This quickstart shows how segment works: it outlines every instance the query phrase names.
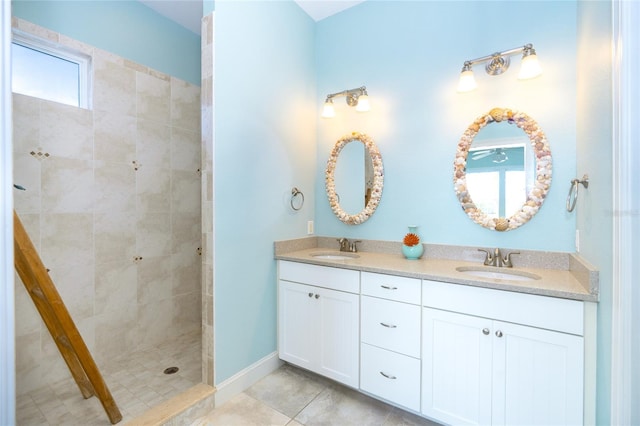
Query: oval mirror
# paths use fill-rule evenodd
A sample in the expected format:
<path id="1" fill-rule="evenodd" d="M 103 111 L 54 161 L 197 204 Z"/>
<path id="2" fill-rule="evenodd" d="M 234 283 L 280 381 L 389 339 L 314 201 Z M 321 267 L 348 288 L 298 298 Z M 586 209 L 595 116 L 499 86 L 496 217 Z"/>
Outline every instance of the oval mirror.
<path id="1" fill-rule="evenodd" d="M 356 225 L 365 222 L 375 211 L 381 198 L 384 177 L 382 159 L 380 152 L 372 139 L 365 134 L 354 132 L 340 138 L 335 144 L 328 160 L 325 176 L 326 190 L 330 206 L 338 219 L 347 224 Z M 351 142 L 361 142 L 361 144 Z"/>
<path id="2" fill-rule="evenodd" d="M 527 222 L 534 216 L 542 205 L 551 184 L 552 158 L 548 142 L 544 133 L 535 121 L 524 113 L 508 109 L 494 108 L 488 113 L 477 118 L 465 131 L 458 144 L 454 168 L 454 189 L 464 211 L 475 222 L 486 228 L 498 231 L 506 231 L 515 229 Z"/>

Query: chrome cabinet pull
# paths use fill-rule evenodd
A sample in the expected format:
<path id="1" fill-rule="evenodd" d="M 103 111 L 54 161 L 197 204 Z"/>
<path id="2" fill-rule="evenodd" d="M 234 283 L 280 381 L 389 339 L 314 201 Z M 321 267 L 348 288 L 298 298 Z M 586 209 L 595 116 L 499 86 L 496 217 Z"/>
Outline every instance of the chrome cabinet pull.
<path id="1" fill-rule="evenodd" d="M 388 328 L 397 328 L 397 326 L 392 324 L 387 324 L 383 322 L 380 322 L 380 326 L 381 325 Z"/>
<path id="2" fill-rule="evenodd" d="M 320 295 L 319 294 L 315 294 L 315 299 L 319 299 Z"/>
<path id="3" fill-rule="evenodd" d="M 308 292 L 308 297 L 313 297 L 313 293 L 311 291 L 309 294 Z"/>
<path id="4" fill-rule="evenodd" d="M 484 335 L 489 335 L 490 331 L 488 328 L 484 328 L 482 331 Z"/>
<path id="5" fill-rule="evenodd" d="M 382 288 L 389 290 L 397 290 L 397 287 L 393 286 L 381 285 Z"/>
<path id="6" fill-rule="evenodd" d="M 498 338 L 504 337 L 503 336 L 503 335 L 502 331 L 498 330 L 499 331 L 495 331 L 497 332 L 495 333 Z"/>
<path id="7" fill-rule="evenodd" d="M 386 378 L 388 379 L 395 380 L 398 378 L 392 375 L 386 374 L 385 372 L 381 371 L 380 370 L 380 374 Z"/>

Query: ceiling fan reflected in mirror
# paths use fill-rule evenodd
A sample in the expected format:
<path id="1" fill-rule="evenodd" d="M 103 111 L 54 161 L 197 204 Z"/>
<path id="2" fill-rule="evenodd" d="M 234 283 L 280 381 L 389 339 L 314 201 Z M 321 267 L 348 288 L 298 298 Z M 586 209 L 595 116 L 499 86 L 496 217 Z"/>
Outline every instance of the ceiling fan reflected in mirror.
<path id="1" fill-rule="evenodd" d="M 492 149 L 487 149 L 475 151 L 471 152 L 471 160 L 479 160 L 489 156 L 493 156 L 492 161 L 494 163 L 500 164 L 508 160 L 508 157 L 505 151 L 501 148 L 494 148 Z"/>

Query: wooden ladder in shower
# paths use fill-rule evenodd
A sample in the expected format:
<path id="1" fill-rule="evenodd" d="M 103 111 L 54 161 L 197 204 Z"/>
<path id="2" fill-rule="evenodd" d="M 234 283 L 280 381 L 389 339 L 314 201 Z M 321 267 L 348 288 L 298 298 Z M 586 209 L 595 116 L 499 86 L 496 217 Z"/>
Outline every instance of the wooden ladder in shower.
<path id="1" fill-rule="evenodd" d="M 78 386 L 82 395 L 86 399 L 96 395 L 100 401 L 111 423 L 116 424 L 121 420 L 122 416 L 87 347 L 73 321 L 31 240 L 25 230 L 14 209 L 14 262 L 15 268 L 33 301 Z"/>

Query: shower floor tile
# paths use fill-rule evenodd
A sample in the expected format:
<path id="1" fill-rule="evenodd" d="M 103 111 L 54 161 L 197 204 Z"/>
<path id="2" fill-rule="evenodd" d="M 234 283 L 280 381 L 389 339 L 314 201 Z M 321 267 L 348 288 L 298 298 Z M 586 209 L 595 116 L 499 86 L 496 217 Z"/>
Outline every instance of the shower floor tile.
<path id="1" fill-rule="evenodd" d="M 144 413 L 152 407 L 179 394 L 201 382 L 201 332 L 188 334 L 155 348 L 141 351 L 114 361 L 100 371 L 123 417 L 121 425 Z M 58 426 L 106 426 L 111 424 L 99 400 L 95 397 L 84 400 L 72 377 L 19 396 L 16 402 L 17 424 L 21 426 L 39 426 L 43 425 Z M 179 367 L 179 371 L 173 374 L 164 374 L 165 369 L 173 366 Z"/>

